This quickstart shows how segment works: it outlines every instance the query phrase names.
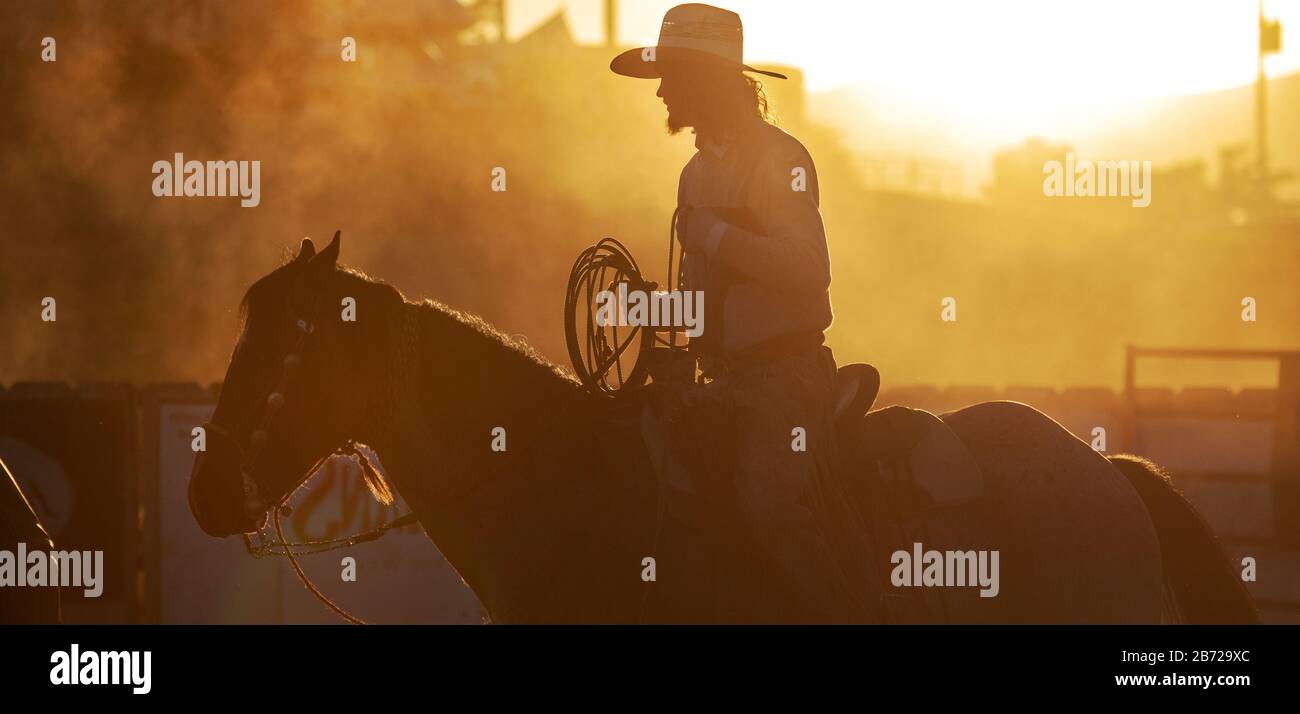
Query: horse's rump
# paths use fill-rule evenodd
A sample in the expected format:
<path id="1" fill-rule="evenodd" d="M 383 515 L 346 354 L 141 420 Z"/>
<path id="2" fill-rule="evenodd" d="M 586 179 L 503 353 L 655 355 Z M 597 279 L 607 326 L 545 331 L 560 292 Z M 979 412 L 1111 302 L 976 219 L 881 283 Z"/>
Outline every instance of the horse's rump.
<path id="1" fill-rule="evenodd" d="M 1001 561 L 1002 594 L 1016 622 L 1052 623 L 1153 623 L 1160 622 L 1162 583 L 1161 553 L 1155 528 L 1142 500 L 1127 479 L 1101 455 L 1044 414 L 1015 402 L 988 402 L 950 413 L 943 417 L 971 451 L 985 476 L 988 495 L 1004 532 Z"/>

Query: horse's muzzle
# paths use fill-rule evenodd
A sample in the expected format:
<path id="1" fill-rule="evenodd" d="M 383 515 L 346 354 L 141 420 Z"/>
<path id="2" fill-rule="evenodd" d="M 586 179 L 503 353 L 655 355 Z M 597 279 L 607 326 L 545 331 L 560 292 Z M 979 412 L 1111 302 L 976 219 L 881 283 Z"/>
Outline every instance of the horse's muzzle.
<path id="1" fill-rule="evenodd" d="M 191 513 L 201 530 L 211 536 L 220 538 L 255 531 L 256 523 L 244 511 L 245 506 L 239 475 L 239 465 L 232 459 L 223 457 L 221 453 L 201 451 L 196 454 L 188 489 L 188 500 Z"/>

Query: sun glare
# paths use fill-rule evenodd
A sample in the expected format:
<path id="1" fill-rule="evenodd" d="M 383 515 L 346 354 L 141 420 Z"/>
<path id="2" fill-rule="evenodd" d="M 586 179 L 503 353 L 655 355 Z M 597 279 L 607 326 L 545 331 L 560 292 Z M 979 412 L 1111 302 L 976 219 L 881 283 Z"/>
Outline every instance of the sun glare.
<path id="1" fill-rule="evenodd" d="M 959 0 L 920 0 L 901 2 L 731 0 L 716 3 L 741 13 L 745 20 L 747 57 L 754 62 L 775 62 L 802 68 L 810 92 L 855 86 L 892 105 L 881 112 L 940 115 L 972 139 L 1002 141 L 1038 132 L 1072 134 L 1134 117 L 1150 99 L 1200 93 L 1253 82 L 1256 69 L 1257 7 L 1255 2 L 1218 0 L 1090 0 L 1004 0 L 976 3 Z M 522 34 L 563 8 L 579 42 L 603 41 L 603 0 L 515 0 L 510 7 L 512 34 Z M 619 40 L 624 44 L 653 42 L 663 12 L 676 3 L 671 0 L 620 1 L 618 5 Z M 1282 52 L 1269 58 L 1267 68 L 1273 74 L 1300 69 L 1300 51 L 1284 36 Z M 1300 4 L 1265 2 L 1265 15 L 1281 20 L 1284 27 L 1300 27 Z"/>

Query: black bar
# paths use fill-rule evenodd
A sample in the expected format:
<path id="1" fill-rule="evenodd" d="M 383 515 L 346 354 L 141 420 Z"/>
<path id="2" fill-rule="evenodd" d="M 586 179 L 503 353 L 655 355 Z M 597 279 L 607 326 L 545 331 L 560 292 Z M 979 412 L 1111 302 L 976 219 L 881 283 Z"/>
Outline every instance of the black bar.
<path id="1" fill-rule="evenodd" d="M 469 703 L 511 695 L 555 697 L 560 688 L 580 693 L 608 687 L 620 688 L 629 705 L 638 699 L 670 705 L 672 692 L 712 687 L 746 698 L 782 692 L 853 696 L 860 706 L 902 698 L 919 703 L 952 697 L 972 703 L 1008 702 L 1025 693 L 1048 692 L 1061 702 L 1076 694 L 1103 695 L 1122 701 L 1146 694 L 1200 697 L 1228 693 L 1239 702 L 1265 694 L 1285 696 L 1296 691 L 1295 646 L 1300 630 L 1294 627 L 942 626 L 813 627 L 433 626 L 350 627 L 316 626 L 64 626 L 6 628 L 0 654 L 0 679 L 6 696 L 53 704 L 69 697 L 148 699 L 244 699 L 248 704 L 280 701 L 333 700 L 353 694 L 423 691 L 439 699 L 472 697 Z M 133 696 L 130 685 L 51 685 L 51 654 L 75 643 L 81 652 L 134 650 L 151 652 L 150 693 Z M 1199 685 L 1176 684 L 1116 685 L 1117 675 L 1247 676 L 1250 683 Z M 1164 653 L 1164 661 L 1124 660 L 1124 653 Z M 1170 662 L 1170 651 L 1184 652 L 1185 661 Z"/>

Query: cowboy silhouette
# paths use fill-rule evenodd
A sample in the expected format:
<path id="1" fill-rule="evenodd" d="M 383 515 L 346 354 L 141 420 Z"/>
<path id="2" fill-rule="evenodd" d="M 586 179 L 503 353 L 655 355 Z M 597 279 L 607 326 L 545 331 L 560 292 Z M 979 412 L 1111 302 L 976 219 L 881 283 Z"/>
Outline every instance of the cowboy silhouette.
<path id="1" fill-rule="evenodd" d="M 738 14 L 704 4 L 683 4 L 666 12 L 656 46 L 625 51 L 611 62 L 611 70 L 623 76 L 661 79 L 658 91 L 667 108 L 670 134 L 693 127 L 697 151 L 682 171 L 679 182 L 677 232 L 683 248 L 683 287 L 706 293 L 704 332 L 689 342 L 705 379 L 705 400 L 734 431 L 731 463 L 737 515 L 745 536 L 761 550 L 768 568 L 797 603 L 782 616 L 797 621 L 844 621 L 850 602 L 848 582 L 813 511 L 821 500 L 835 457 L 833 418 L 836 364 L 823 336 L 832 321 L 829 254 L 819 207 L 818 183 L 812 159 L 800 141 L 771 124 L 763 87 L 745 71 L 785 79 L 784 75 L 747 66 L 742 61 L 743 28 Z M 798 430 L 803 429 L 805 451 L 799 449 Z"/>

